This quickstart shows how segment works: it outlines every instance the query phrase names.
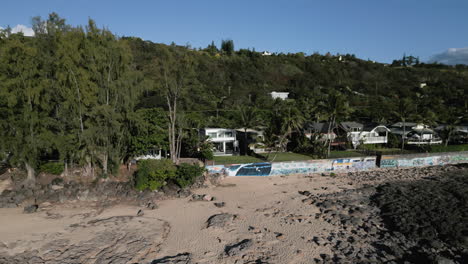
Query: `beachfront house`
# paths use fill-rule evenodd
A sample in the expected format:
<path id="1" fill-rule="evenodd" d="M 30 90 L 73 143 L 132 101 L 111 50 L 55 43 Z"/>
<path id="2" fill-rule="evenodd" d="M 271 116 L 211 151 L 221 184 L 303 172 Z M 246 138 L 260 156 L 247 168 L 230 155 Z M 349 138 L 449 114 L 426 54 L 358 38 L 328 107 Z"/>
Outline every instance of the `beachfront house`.
<path id="1" fill-rule="evenodd" d="M 331 146 L 342 148 L 346 147 L 347 140 L 346 135 L 346 131 L 342 127 L 337 124 L 333 124 L 329 122 L 312 122 L 305 125 L 304 133 L 306 137 L 310 139 L 314 138 L 316 140 L 323 141 L 323 142 L 331 140 Z"/>
<path id="2" fill-rule="evenodd" d="M 441 144 L 442 140 L 434 130 L 427 125 L 419 123 L 407 122 L 399 122 L 390 126 L 390 131 L 394 134 L 405 140 L 405 143 L 409 145 L 424 145 Z"/>
<path id="3" fill-rule="evenodd" d="M 341 122 L 340 125 L 347 133 L 348 140 L 353 146 L 355 148 L 362 144 L 386 144 L 388 141 L 388 133 L 391 131 L 386 126 L 374 123 L 365 124 L 354 122 Z"/>
<path id="4" fill-rule="evenodd" d="M 453 125 L 449 125 L 441 124 L 434 129 L 437 132 L 441 135 L 445 135 L 445 140 L 449 140 L 449 143 L 460 144 L 464 144 L 468 143 L 468 123 L 461 123 L 463 124 Z M 450 132 L 450 136 L 449 138 L 449 134 Z"/>
<path id="5" fill-rule="evenodd" d="M 237 139 L 237 132 L 235 129 L 217 128 L 204 128 L 200 130 L 200 135 L 203 139 L 207 138 L 207 141 L 211 142 L 213 146 L 213 152 L 214 156 L 230 156 L 239 154 L 239 143 Z"/>

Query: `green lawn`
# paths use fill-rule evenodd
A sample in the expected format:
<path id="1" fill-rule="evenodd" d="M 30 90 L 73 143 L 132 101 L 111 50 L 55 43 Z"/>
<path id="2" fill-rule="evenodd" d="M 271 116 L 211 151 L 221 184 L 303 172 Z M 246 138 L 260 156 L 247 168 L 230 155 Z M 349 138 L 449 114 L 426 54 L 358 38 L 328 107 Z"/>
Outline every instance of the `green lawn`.
<path id="1" fill-rule="evenodd" d="M 268 161 L 280 162 L 289 161 L 293 161 L 310 160 L 315 159 L 312 157 L 307 155 L 289 152 L 281 152 L 275 153 L 271 152 L 268 158 Z M 260 155 L 266 158 L 266 156 L 269 154 L 265 153 Z"/>
<path id="2" fill-rule="evenodd" d="M 468 144 L 462 144 L 458 145 L 447 145 L 449 146 L 441 145 L 435 145 L 431 146 L 431 148 L 429 152 L 451 152 L 464 151 L 468 151 Z"/>
<path id="3" fill-rule="evenodd" d="M 214 157 L 215 164 L 232 164 L 247 163 L 266 162 L 267 153 L 259 155 L 264 159 L 250 156 L 218 156 Z M 313 157 L 301 154 L 286 152 L 287 153 L 278 152 L 275 158 L 275 153 L 270 153 L 269 158 L 268 156 L 268 161 L 280 162 L 287 161 L 292 161 L 309 160 L 313 159 Z"/>
<path id="4" fill-rule="evenodd" d="M 264 162 L 268 161 L 279 162 L 296 161 L 318 159 L 311 156 L 296 153 L 288 152 L 278 152 L 275 158 L 275 153 L 270 153 L 268 160 L 266 158 L 268 153 L 260 154 L 263 158 L 258 158 L 250 156 L 218 156 L 214 157 L 215 164 L 230 164 L 253 163 Z M 450 145 L 446 147 L 443 145 L 435 145 L 431 146 L 430 152 L 447 152 L 464 151 L 468 151 L 468 144 L 464 144 L 462 145 Z M 347 151 L 331 151 L 329 159 L 356 157 L 364 156 L 366 155 L 355 151 Z M 385 152 L 401 152 L 401 150 L 396 148 L 394 149 L 388 149 L 382 148 L 377 150 L 380 151 L 385 155 Z M 405 150 L 401 153 L 417 153 L 413 150 Z"/>
<path id="5" fill-rule="evenodd" d="M 296 153 L 288 152 L 279 152 L 277 153 L 270 153 L 270 156 L 266 153 L 260 154 L 263 158 L 258 158 L 250 156 L 218 156 L 214 157 L 215 164 L 237 164 L 246 163 L 267 162 L 265 161 L 274 162 L 280 162 L 297 161 L 318 159 L 311 156 Z M 330 157 L 331 158 L 337 158 L 356 157 L 363 156 L 363 154 L 357 152 L 351 151 L 332 151 Z"/>
<path id="6" fill-rule="evenodd" d="M 214 159 L 215 164 L 234 164 L 249 163 L 264 162 L 263 160 L 250 156 L 215 156 Z"/>
<path id="7" fill-rule="evenodd" d="M 355 157 L 366 156 L 363 154 L 358 152 L 352 151 L 331 151 L 329 159 L 338 158 L 342 158 Z"/>

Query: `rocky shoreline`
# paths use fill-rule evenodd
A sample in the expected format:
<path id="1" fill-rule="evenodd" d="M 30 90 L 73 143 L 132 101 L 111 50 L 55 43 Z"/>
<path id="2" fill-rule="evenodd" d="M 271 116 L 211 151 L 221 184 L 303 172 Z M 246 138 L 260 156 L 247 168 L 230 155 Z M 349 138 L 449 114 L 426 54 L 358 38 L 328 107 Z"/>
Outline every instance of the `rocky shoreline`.
<path id="1" fill-rule="evenodd" d="M 27 187 L 17 183 L 14 187 L 3 191 L 0 195 L 0 208 L 14 208 L 35 205 L 39 207 L 44 203 L 47 205 L 51 203 L 62 203 L 72 201 L 100 201 L 103 206 L 125 202 L 126 203 L 136 203 L 143 205 L 160 200 L 171 198 L 180 198 L 189 196 L 191 193 L 190 189 L 196 188 L 207 187 L 203 179 L 199 179 L 194 185 L 189 188 L 181 188 L 174 183 L 170 183 L 158 191 L 146 191 L 142 192 L 135 189 L 131 181 L 122 182 L 114 181 L 105 181 L 93 183 L 81 183 L 74 181 L 64 182 L 62 178 L 56 178 L 48 184 L 37 184 Z"/>
<path id="2" fill-rule="evenodd" d="M 260 177 L 229 179 L 243 185 L 237 187 L 233 184 L 191 191 L 167 185 L 161 192 L 135 192 L 130 183 L 106 182 L 94 185 L 90 188 L 80 184 L 56 182 L 30 190 L 4 191 L 0 197 L 0 206 L 11 207 L 28 204 L 33 198 L 44 216 L 53 218 L 53 204 L 72 204 L 79 209 L 83 207 L 75 203 L 93 204 L 97 210 L 82 214 L 85 219 L 69 225 L 66 229 L 73 234 L 98 231 L 94 237 L 83 237 L 81 242 L 71 242 L 75 238 L 59 231 L 56 239 L 43 235 L 50 241 L 41 248 L 22 251 L 14 244 L 0 245 L 0 263 L 81 263 L 83 259 L 77 256 L 87 256 L 86 263 L 160 263 L 398 263 L 468 263 L 468 165 L 452 165 L 419 168 L 397 169 L 290 177 Z M 107 216 L 105 211 L 123 203 L 134 204 L 128 210 Z M 235 195 L 236 191 L 249 196 L 244 199 Z M 255 183 L 262 183 L 264 187 L 255 187 Z M 2 252 L 9 252 L 8 256 L 2 256 Z M 171 203 L 164 203 L 169 197 Z M 226 192 L 230 194 L 223 199 Z"/>
<path id="3" fill-rule="evenodd" d="M 312 241 L 318 245 L 330 245 L 333 249 L 333 255 L 322 255 L 320 259 L 315 259 L 315 263 L 341 262 L 363 263 L 466 263 L 468 259 L 468 223 L 467 219 L 468 207 L 467 201 L 468 189 L 468 174 L 464 165 L 445 167 L 436 167 L 388 171 L 378 177 L 386 179 L 386 183 L 376 186 L 370 186 L 367 182 L 375 180 L 373 173 L 351 173 L 346 176 L 349 180 L 360 182 L 363 187 L 322 195 L 316 195 L 308 191 L 299 192 L 306 197 L 301 202 L 318 207 L 321 211 L 314 216 L 338 227 L 339 231 L 331 234 L 326 237 L 314 237 Z"/>

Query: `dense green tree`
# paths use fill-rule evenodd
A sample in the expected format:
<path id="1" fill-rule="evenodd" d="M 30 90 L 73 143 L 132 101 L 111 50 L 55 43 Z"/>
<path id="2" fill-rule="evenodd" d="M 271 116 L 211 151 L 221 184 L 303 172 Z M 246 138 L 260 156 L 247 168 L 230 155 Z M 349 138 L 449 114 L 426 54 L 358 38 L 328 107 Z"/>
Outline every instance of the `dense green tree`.
<path id="1" fill-rule="evenodd" d="M 222 40 L 221 46 L 221 50 L 226 54 L 228 55 L 232 55 L 234 52 L 234 44 L 233 40 L 228 39 L 226 40 Z"/>
<path id="2" fill-rule="evenodd" d="M 337 90 L 332 89 L 325 98 L 325 102 L 324 107 L 322 110 L 328 117 L 328 134 L 330 134 L 337 123 L 337 121 L 343 121 L 347 119 L 353 110 L 349 105 L 348 101 L 343 93 Z M 327 141 L 328 147 L 327 157 L 330 155 L 331 147 L 333 139 L 329 137 Z"/>
<path id="3" fill-rule="evenodd" d="M 451 66 L 435 63 L 428 64 L 420 63 L 417 57 L 407 56 L 388 65 L 360 59 L 350 54 L 338 56 L 307 55 L 300 53 L 263 56 L 254 50 L 242 49 L 235 52 L 233 40 L 223 40 L 220 50 L 213 43 L 203 50 L 192 49 L 186 46 L 158 44 L 131 37 L 119 38 L 107 29 L 98 28 L 92 19 L 85 27 L 69 26 L 64 19 L 53 13 L 45 20 L 33 18 L 34 38 L 12 33 L 10 29 L 0 31 L 0 155 L 9 157 L 12 165 L 25 167 L 32 182 L 36 170 L 50 159 L 62 161 L 66 174 L 68 165 L 85 167 L 85 174 L 93 175 L 96 169 L 105 174 L 114 172 L 117 166 L 154 148 L 168 149 L 176 162 L 180 155 L 198 156 L 204 141 L 197 136 L 196 129 L 207 126 L 252 128 L 253 113 L 258 116 L 259 123 L 266 126 L 266 144 L 284 150 L 292 137 L 299 136 L 304 122 L 327 121 L 332 125 L 343 120 L 389 122 L 423 122 L 434 126 L 442 122 L 453 128 L 457 124 L 467 122 L 468 65 Z M 283 101 L 270 99 L 271 91 L 290 91 L 290 99 Z M 310 142 L 308 149 L 316 149 L 316 142 Z M 245 118 L 241 123 L 243 110 Z"/>
<path id="4" fill-rule="evenodd" d="M 38 161 L 41 151 L 48 148 L 49 144 L 46 139 L 49 132 L 47 128 L 50 122 L 48 115 L 50 110 L 50 106 L 47 101 L 49 91 L 40 83 L 44 80 L 39 77 L 38 61 L 34 59 L 38 52 L 37 48 L 30 44 L 26 38 L 20 34 L 15 34 L 3 40 L 3 44 L 0 48 L 0 98 L 2 116 L 1 121 L 1 127 L 0 131 L 2 140 L 2 149 L 11 155 L 14 163 L 21 165 L 26 168 L 28 175 L 28 181 L 33 182 L 35 179 L 35 169 L 38 165 Z"/>

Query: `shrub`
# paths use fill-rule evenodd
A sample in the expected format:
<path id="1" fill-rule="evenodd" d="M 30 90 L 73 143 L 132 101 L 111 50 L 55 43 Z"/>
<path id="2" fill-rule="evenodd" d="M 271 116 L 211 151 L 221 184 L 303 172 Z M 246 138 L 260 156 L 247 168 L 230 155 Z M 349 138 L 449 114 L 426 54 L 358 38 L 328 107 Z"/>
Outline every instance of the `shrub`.
<path id="1" fill-rule="evenodd" d="M 64 165 L 63 163 L 53 162 L 47 162 L 49 163 L 42 164 L 40 167 L 40 172 L 48 173 L 51 174 L 56 175 L 60 175 L 64 170 Z"/>
<path id="2" fill-rule="evenodd" d="M 154 190 L 159 189 L 167 184 L 167 180 L 175 178 L 176 174 L 176 167 L 171 160 L 167 159 L 163 159 L 161 160 L 143 160 L 138 162 L 138 169 L 135 176 L 135 185 L 136 189 L 141 190 L 147 190 L 145 189 Z"/>
<path id="3" fill-rule="evenodd" d="M 388 136 L 388 141 L 387 146 L 391 148 L 397 148 L 401 147 L 401 137 L 398 136 L 392 133 L 389 133 Z"/>
<path id="4" fill-rule="evenodd" d="M 214 156 L 213 155 L 213 149 L 211 143 L 207 142 L 205 142 L 200 145 L 200 150 L 199 155 L 202 160 L 213 160 Z"/>
<path id="5" fill-rule="evenodd" d="M 202 176 L 205 170 L 202 166 L 201 168 L 198 164 L 192 165 L 186 164 L 182 164 L 178 166 L 175 181 L 180 187 L 184 188 L 193 184 L 197 178 Z"/>

